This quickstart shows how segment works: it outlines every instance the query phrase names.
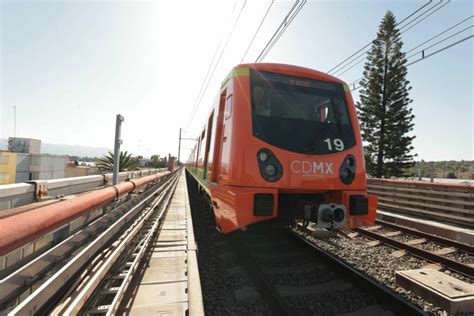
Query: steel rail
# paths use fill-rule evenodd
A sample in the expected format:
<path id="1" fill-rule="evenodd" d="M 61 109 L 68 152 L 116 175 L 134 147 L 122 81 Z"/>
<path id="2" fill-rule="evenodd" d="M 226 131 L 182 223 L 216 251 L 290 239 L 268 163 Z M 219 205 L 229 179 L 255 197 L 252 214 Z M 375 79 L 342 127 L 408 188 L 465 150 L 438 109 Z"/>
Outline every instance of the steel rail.
<path id="1" fill-rule="evenodd" d="M 135 242 L 136 246 L 133 250 L 127 254 L 126 258 L 120 259 L 120 266 L 115 268 L 113 267 L 110 269 L 108 274 L 103 277 L 103 281 L 107 278 L 119 277 L 122 281 L 120 286 L 116 286 L 110 294 L 114 294 L 113 301 L 108 305 L 95 306 L 86 303 L 83 307 L 87 307 L 86 314 L 96 313 L 99 312 L 108 315 L 114 315 L 119 307 L 125 293 L 134 275 L 137 270 L 146 250 L 150 247 L 151 242 L 158 233 L 157 229 L 161 225 L 169 207 L 172 195 L 175 190 L 179 178 L 179 174 L 170 185 L 169 190 L 165 192 L 163 198 L 156 202 L 156 204 L 151 208 L 150 213 L 144 224 L 145 227 L 143 236 L 139 236 Z M 90 301 L 98 302 L 98 298 L 103 294 L 103 288 L 99 286 L 102 291 L 91 297 Z M 141 231 L 134 235 L 140 235 Z M 79 301 L 78 297 L 75 301 Z M 130 261 L 126 259 L 133 259 Z"/>
<path id="2" fill-rule="evenodd" d="M 376 219 L 375 223 L 392 229 L 399 230 L 408 234 L 419 237 L 425 238 L 427 239 L 443 245 L 456 248 L 471 255 L 474 255 L 474 246 L 454 240 L 439 236 L 430 234 L 425 232 L 414 229 L 404 226 L 399 225 L 382 220 Z"/>
<path id="3" fill-rule="evenodd" d="M 111 248 L 111 254 L 106 259 L 99 262 L 99 263 L 88 276 L 87 280 L 69 301 L 65 310 L 60 313 L 63 315 L 75 315 L 79 313 L 92 296 L 94 292 L 117 260 L 131 244 L 134 237 L 140 232 L 147 221 L 154 212 L 156 207 L 161 204 L 168 191 L 164 191 L 157 199 L 152 207 L 140 215 L 127 231 L 121 236 L 120 240 L 117 240 Z M 129 269 L 133 270 L 137 267 L 135 266 Z M 128 278 L 132 275 L 128 273 Z"/>
<path id="4" fill-rule="evenodd" d="M 25 291 L 39 280 L 53 267 L 62 260 L 68 257 L 75 251 L 96 236 L 107 226 L 121 216 L 134 205 L 138 207 L 142 206 L 153 196 L 157 194 L 158 188 L 151 191 L 148 191 L 137 197 L 125 202 L 116 208 L 96 219 L 80 230 L 53 247 L 40 254 L 30 262 L 14 271 L 0 280 L 0 309 L 4 308 L 8 301 Z"/>
<path id="5" fill-rule="evenodd" d="M 289 233 L 301 241 L 313 248 L 325 258 L 332 265 L 347 273 L 348 276 L 355 280 L 358 284 L 362 285 L 370 291 L 375 291 L 382 300 L 392 308 L 396 315 L 427 315 L 429 314 L 416 306 L 408 302 L 397 293 L 383 284 L 373 279 L 362 272 L 359 271 L 341 259 L 320 247 L 298 233 L 294 230 L 289 230 Z"/>
<path id="6" fill-rule="evenodd" d="M 66 263 L 53 275 L 22 302 L 11 311 L 10 314 L 33 314 L 37 312 L 51 300 L 56 294 L 88 261 L 114 238 L 124 228 L 126 224 L 133 220 L 143 208 L 144 204 L 155 195 L 160 193 L 165 189 L 165 185 L 161 185 L 153 194 L 141 201 L 118 219 L 110 224 L 99 236 L 75 254 L 75 256 Z M 165 181 L 160 182 L 161 184 L 170 183 L 170 177 Z"/>
<path id="7" fill-rule="evenodd" d="M 472 278 L 474 277 L 474 267 L 458 262 L 447 257 L 441 256 L 434 253 L 405 243 L 362 228 L 357 228 L 353 230 L 373 239 L 381 241 L 396 248 L 408 251 L 414 255 L 425 260 L 436 263 L 440 263 L 450 269 Z"/>

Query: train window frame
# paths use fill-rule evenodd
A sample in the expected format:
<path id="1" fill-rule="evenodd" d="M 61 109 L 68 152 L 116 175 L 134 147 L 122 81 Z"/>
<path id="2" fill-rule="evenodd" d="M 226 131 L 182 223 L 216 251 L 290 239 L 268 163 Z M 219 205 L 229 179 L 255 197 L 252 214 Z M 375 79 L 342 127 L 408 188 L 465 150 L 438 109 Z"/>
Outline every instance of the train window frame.
<path id="1" fill-rule="evenodd" d="M 224 116 L 225 120 L 227 120 L 232 116 L 233 100 L 233 94 L 230 94 L 226 99 L 225 108 L 225 112 Z"/>
<path id="2" fill-rule="evenodd" d="M 254 70 L 250 70 L 250 81 L 252 132 L 254 137 L 276 147 L 292 152 L 310 155 L 323 155 L 336 153 L 340 151 L 328 147 L 324 148 L 324 144 L 323 139 L 317 139 L 324 135 L 331 138 L 343 139 L 345 151 L 358 145 L 355 129 L 353 125 L 349 102 L 342 83 L 306 77 L 303 76 L 299 77 L 289 74 L 268 71 Z M 336 120 L 344 119 L 344 123 L 340 122 L 334 125 L 330 107 L 325 111 L 324 120 L 321 120 L 321 113 L 318 113 L 320 117 L 319 119 L 306 120 L 295 117 L 274 115 L 266 109 L 259 109 L 262 99 L 268 91 L 276 92 L 280 87 L 275 86 L 280 84 L 284 88 L 293 86 L 302 90 L 307 89 L 313 89 L 317 90 L 319 96 L 329 98 L 331 107 L 342 107 L 344 111 L 342 117 L 336 118 Z M 324 130 L 325 134 L 321 134 L 313 140 L 311 139 L 305 144 L 292 142 L 293 138 L 286 135 L 284 138 L 276 137 L 279 139 L 287 139 L 283 141 L 276 141 L 275 135 L 268 134 L 266 127 L 262 127 L 266 120 L 270 123 L 272 122 L 265 117 L 272 118 L 278 118 L 282 120 L 303 120 L 308 127 L 311 122 L 316 122 L 332 124 L 332 130 L 338 131 L 338 135 L 332 135 L 327 133 L 332 131 L 325 126 L 320 125 L 319 130 Z M 257 102 L 256 97 L 259 95 L 253 92 L 259 87 L 258 82 L 264 82 L 267 90 L 262 90 L 263 94 Z M 342 113 L 336 109 L 339 117 Z M 282 134 L 283 129 L 277 132 Z"/>

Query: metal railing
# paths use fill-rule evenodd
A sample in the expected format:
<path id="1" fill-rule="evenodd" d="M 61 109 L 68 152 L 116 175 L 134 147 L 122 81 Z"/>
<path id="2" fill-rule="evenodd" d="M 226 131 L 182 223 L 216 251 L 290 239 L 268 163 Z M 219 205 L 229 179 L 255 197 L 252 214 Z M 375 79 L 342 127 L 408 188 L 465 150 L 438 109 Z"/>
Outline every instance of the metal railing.
<path id="1" fill-rule="evenodd" d="M 25 205 L 38 201 L 55 198 L 57 197 L 76 194 L 110 185 L 112 185 L 112 173 L 106 173 L 108 174 L 55 179 L 47 180 L 37 180 L 24 183 L 20 183 L 4 185 L 0 185 L 0 211 Z M 148 169 L 136 171 L 119 172 L 118 183 L 123 182 L 129 179 L 134 179 L 158 173 L 168 169 L 163 168 L 159 169 Z"/>
<path id="2" fill-rule="evenodd" d="M 367 178 L 368 192 L 377 196 L 379 200 L 378 206 L 380 210 L 394 211 L 398 213 L 402 213 L 444 222 L 451 223 L 468 227 L 474 227 L 474 186 L 458 184 L 429 183 L 414 181 L 403 181 L 383 179 L 377 179 Z"/>

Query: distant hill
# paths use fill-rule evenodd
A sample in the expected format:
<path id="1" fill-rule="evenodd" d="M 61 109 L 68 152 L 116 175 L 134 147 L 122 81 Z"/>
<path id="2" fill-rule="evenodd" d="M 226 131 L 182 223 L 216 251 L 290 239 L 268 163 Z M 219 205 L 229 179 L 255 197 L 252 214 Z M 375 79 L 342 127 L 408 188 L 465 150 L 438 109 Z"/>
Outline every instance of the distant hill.
<path id="1" fill-rule="evenodd" d="M 459 161 L 437 161 L 433 162 L 433 176 L 436 178 L 465 179 L 469 179 L 474 180 L 474 161 L 464 160 Z M 422 163 L 418 161 L 419 162 L 415 162 L 415 166 L 409 170 L 408 174 L 415 177 L 418 176 L 418 171 L 421 167 L 421 177 L 430 177 L 431 173 L 430 163 L 426 162 Z"/>
<path id="2" fill-rule="evenodd" d="M 42 141 L 41 148 L 41 153 L 47 154 L 62 155 L 74 156 L 85 157 L 100 157 L 112 149 L 105 148 L 93 147 L 75 145 L 59 144 L 43 143 Z M 0 138 L 0 150 L 7 150 L 7 139 Z"/>

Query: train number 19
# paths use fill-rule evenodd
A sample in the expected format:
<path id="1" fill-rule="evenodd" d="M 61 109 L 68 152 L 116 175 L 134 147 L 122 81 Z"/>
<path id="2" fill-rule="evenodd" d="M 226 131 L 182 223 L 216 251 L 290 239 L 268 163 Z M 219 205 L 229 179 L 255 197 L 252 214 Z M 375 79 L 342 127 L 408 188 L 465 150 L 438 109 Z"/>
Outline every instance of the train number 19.
<path id="1" fill-rule="evenodd" d="M 333 142 L 331 142 L 331 139 L 329 138 L 325 139 L 324 142 L 326 142 L 328 146 L 329 151 L 331 151 L 333 150 L 332 143 L 333 143 L 334 144 L 334 148 L 338 151 L 340 151 L 344 150 L 344 144 L 342 140 L 340 139 L 334 139 Z"/>

